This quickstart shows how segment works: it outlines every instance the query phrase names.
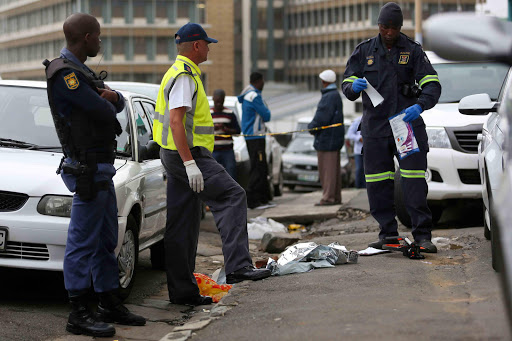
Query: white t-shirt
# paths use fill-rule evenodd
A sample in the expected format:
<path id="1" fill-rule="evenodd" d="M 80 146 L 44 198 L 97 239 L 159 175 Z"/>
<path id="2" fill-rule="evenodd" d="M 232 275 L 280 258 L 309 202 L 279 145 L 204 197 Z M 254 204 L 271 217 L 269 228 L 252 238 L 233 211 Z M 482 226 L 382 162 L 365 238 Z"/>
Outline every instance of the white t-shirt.
<path id="1" fill-rule="evenodd" d="M 192 106 L 192 98 L 195 91 L 195 83 L 193 79 L 189 76 L 185 75 L 181 75 L 181 76 L 177 78 L 175 83 L 169 94 L 168 102 L 169 104 L 169 110 L 182 107 L 186 107 L 187 112 L 191 110 Z"/>

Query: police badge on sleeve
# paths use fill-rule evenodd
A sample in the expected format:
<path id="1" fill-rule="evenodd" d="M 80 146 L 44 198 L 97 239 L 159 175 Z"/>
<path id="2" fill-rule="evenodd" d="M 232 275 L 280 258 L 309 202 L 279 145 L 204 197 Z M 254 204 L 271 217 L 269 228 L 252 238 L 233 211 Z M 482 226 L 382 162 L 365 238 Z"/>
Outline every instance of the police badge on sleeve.
<path id="1" fill-rule="evenodd" d="M 79 82 L 74 72 L 72 72 L 72 73 L 64 77 L 65 82 L 68 88 L 68 89 L 73 90 L 79 87 Z"/>

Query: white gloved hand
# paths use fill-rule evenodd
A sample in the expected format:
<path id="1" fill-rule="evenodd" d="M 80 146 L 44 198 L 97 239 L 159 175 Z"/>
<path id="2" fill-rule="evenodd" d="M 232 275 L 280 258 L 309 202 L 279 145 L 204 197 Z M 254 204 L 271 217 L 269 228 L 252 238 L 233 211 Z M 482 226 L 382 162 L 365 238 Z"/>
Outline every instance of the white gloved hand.
<path id="1" fill-rule="evenodd" d="M 190 160 L 183 163 L 186 169 L 186 173 L 189 181 L 189 184 L 193 191 L 200 193 L 204 188 L 204 180 L 202 174 L 200 170 L 196 164 L 195 160 Z"/>

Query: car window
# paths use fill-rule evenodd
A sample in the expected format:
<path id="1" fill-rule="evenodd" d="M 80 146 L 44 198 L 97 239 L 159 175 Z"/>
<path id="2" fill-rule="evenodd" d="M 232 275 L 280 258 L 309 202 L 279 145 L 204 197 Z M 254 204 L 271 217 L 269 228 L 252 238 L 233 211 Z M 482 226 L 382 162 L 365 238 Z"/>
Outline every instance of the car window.
<path id="1" fill-rule="evenodd" d="M 297 153 L 304 153 L 309 154 L 309 153 L 313 154 L 316 153 L 313 146 L 314 139 L 312 135 L 311 137 L 307 136 L 309 137 L 298 137 L 292 140 L 288 146 L 286 150 L 286 152 Z"/>
<path id="2" fill-rule="evenodd" d="M 55 129 L 48 101 L 46 89 L 10 86 L 0 86 L 0 119 L 2 123 L 0 126 L 0 138 L 11 139 L 38 145 L 39 146 L 55 146 L 57 150 L 61 149 L 60 144 Z"/>
<path id="3" fill-rule="evenodd" d="M 131 156 L 132 155 L 131 134 L 130 126 L 130 122 L 127 115 L 126 106 L 123 110 L 117 114 L 117 118 L 121 126 L 123 131 L 122 131 L 121 135 L 116 137 L 117 146 L 117 150 L 121 152 L 125 153 Z"/>
<path id="4" fill-rule="evenodd" d="M 502 64 L 494 63 L 457 63 L 435 64 L 433 65 L 438 74 L 440 82 L 442 86 L 442 92 L 438 103 L 457 103 L 464 97 L 472 94 L 485 93 L 489 94 L 492 100 L 497 100 L 509 67 Z"/>
<path id="5" fill-rule="evenodd" d="M 152 122 L 153 118 L 155 115 L 155 106 L 154 104 L 149 102 L 143 101 L 142 103 L 145 110 L 146 118 L 149 126 L 152 128 Z"/>
<path id="6" fill-rule="evenodd" d="M 133 105 L 134 111 L 134 116 L 136 128 L 138 144 L 144 147 L 152 137 L 151 127 L 147 119 L 141 101 L 134 101 Z"/>

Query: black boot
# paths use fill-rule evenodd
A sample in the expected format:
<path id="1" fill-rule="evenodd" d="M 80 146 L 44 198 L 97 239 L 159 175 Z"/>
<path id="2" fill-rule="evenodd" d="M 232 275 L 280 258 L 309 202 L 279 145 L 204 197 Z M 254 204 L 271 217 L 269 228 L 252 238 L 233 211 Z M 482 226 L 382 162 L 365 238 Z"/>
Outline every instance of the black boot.
<path id="1" fill-rule="evenodd" d="M 72 310 L 69 316 L 66 331 L 79 335 L 81 334 L 96 337 L 110 337 L 114 335 L 116 331 L 112 325 L 95 321 L 87 305 L 87 298 L 86 294 L 68 297 L 72 306 Z"/>
<path id="2" fill-rule="evenodd" d="M 96 314 L 96 320 L 109 323 L 115 323 L 125 325 L 138 326 L 142 326 L 146 324 L 146 319 L 143 317 L 132 313 L 122 304 L 122 300 L 118 297 L 117 290 L 107 292 L 99 293 L 99 302 Z"/>

